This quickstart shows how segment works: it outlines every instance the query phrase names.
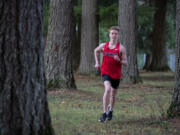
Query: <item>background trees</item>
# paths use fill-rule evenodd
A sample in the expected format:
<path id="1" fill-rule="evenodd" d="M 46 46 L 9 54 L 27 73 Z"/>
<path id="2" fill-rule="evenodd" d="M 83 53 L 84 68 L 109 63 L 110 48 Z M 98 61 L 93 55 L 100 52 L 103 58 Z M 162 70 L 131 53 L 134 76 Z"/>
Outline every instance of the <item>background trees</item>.
<path id="1" fill-rule="evenodd" d="M 74 36 L 73 17 L 73 0 L 65 0 L 67 1 L 61 0 L 52 0 L 50 4 L 50 12 L 49 25 L 47 41 L 46 46 L 46 75 L 48 83 L 48 87 L 69 88 L 73 89 L 76 88 L 73 72 L 72 65 L 72 48 Z"/>
<path id="2" fill-rule="evenodd" d="M 0 56 L 0 124 L 0 134 L 3 135 L 48 135 L 53 135 L 54 132 L 51 126 L 50 114 L 49 113 L 45 86 L 46 84 L 45 78 L 44 61 L 44 49 L 42 27 L 43 22 L 42 18 L 43 0 L 33 1 L 7 1 L 1 0 L 0 3 Z"/>
<path id="3" fill-rule="evenodd" d="M 0 71 L 0 134 L 5 135 L 19 135 L 24 134 L 28 135 L 33 134 L 37 135 L 54 134 L 51 124 L 47 101 L 45 85 L 46 86 L 44 64 L 44 48 L 43 37 L 47 36 L 49 0 L 45 0 L 44 11 L 44 21 L 42 21 L 43 0 L 33 1 L 10 1 L 1 0 L 0 3 Z M 53 9 L 50 12 L 49 24 L 54 24 L 49 27 L 49 32 L 52 36 L 48 36 L 47 50 L 54 50 L 46 53 L 47 62 L 54 62 L 49 64 L 47 68 L 52 69 L 58 69 L 57 75 L 61 76 L 64 80 L 57 84 L 67 88 L 75 88 L 72 67 L 72 48 L 74 36 L 73 34 L 76 27 L 73 24 L 72 15 L 74 7 L 71 0 L 59 1 L 51 0 Z M 153 26 L 153 17 L 156 12 L 155 3 L 151 0 L 137 0 L 136 3 L 137 12 L 135 13 L 135 3 L 131 3 L 127 6 L 133 5 L 131 9 L 129 10 L 132 17 L 132 24 L 128 23 L 126 27 L 130 27 L 132 31 L 130 32 L 132 38 L 127 43 L 128 46 L 130 42 L 134 44 L 137 43 L 138 53 L 154 53 L 150 46 L 154 44 L 152 40 L 152 33 L 154 27 Z M 177 29 L 175 34 L 175 22 L 174 20 L 175 14 L 174 8 L 176 1 L 168 0 L 166 19 L 167 27 L 166 31 L 164 30 L 167 35 L 165 44 L 163 48 L 167 47 L 173 49 L 176 43 L 175 36 L 177 37 L 177 50 L 175 80 L 175 86 L 172 103 L 168 112 L 172 116 L 179 116 L 179 98 L 179 74 L 180 65 L 179 62 L 179 56 L 180 49 L 179 44 L 179 12 L 180 2 L 177 0 Z M 106 42 L 108 39 L 108 28 L 112 25 L 118 25 L 118 0 L 104 0 L 99 2 L 99 20 L 100 42 Z M 133 56 L 128 56 L 134 60 L 129 60 L 131 65 L 134 61 L 136 66 L 135 70 L 128 70 L 128 72 L 137 74 L 137 70 L 135 46 L 127 47 L 128 50 L 132 51 Z M 80 19 L 76 19 L 76 23 L 80 29 L 81 26 Z M 137 16 L 137 32 L 135 29 L 135 15 Z M 125 29 L 122 28 L 122 36 L 124 41 L 128 36 L 123 36 L 123 34 Z M 97 102 L 100 100 L 94 100 L 94 95 L 98 95 L 95 92 L 92 96 L 92 100 Z M 127 21 L 125 17 L 129 18 L 129 14 L 123 14 L 127 16 L 121 18 Z M 78 0 L 77 6 L 81 7 L 81 1 Z M 42 33 L 42 25 L 44 22 L 44 33 Z M 79 95 L 73 99 L 76 99 L 83 95 Z M 54 46 L 49 47 L 49 44 L 53 44 Z M 137 41 L 134 35 L 137 34 Z M 88 52 L 93 52 L 90 48 Z M 90 66 L 94 66 L 93 61 Z M 101 86 L 96 88 L 101 90 Z M 71 96 L 67 96 L 71 101 Z M 80 106 L 75 103 L 75 107 Z M 163 12 L 165 6 L 162 6 Z M 52 31 L 56 33 L 53 36 Z M 134 2 L 132 1 L 123 1 L 126 2 Z M 90 24 L 85 27 L 92 26 Z M 120 8 L 123 10 L 124 6 Z M 70 92 L 69 92 L 69 94 L 75 94 Z M 74 10 L 75 12 L 80 10 Z M 122 26 L 124 23 L 120 23 Z M 47 59 L 51 55 L 53 56 Z M 159 63 L 162 60 L 158 60 Z M 97 106 L 93 106 L 95 109 Z M 71 104 L 69 107 L 72 108 Z M 155 49 L 161 51 L 163 50 Z"/>
<path id="4" fill-rule="evenodd" d="M 167 63 L 167 51 L 165 42 L 166 38 L 166 27 L 165 23 L 166 25 L 165 19 L 166 21 L 166 14 L 167 0 L 161 0 L 163 1 L 155 0 L 155 8 L 154 25 L 152 39 L 152 61 L 148 69 L 154 71 L 161 71 L 169 69 Z"/>
<path id="5" fill-rule="evenodd" d="M 80 64 L 81 48 L 81 11 L 82 13 L 81 8 L 81 1 L 79 0 L 80 1 L 75 1 L 74 12 L 75 19 L 74 24 L 74 41 L 72 49 L 73 63 L 73 70 L 76 72 L 78 69 Z"/>
<path id="6" fill-rule="evenodd" d="M 138 55 L 138 64 L 139 68 L 143 68 L 143 64 L 145 69 L 149 69 L 149 65 L 151 64 L 152 49 L 152 45 L 154 22 L 154 18 L 153 20 L 157 8 L 155 6 L 155 1 L 151 0 L 137 0 L 136 8 L 137 8 L 136 13 L 137 21 L 136 25 L 137 29 L 136 33 L 137 37 L 136 43 L 137 49 L 137 54 L 146 54 L 147 58 L 145 61 L 142 56 L 140 58 Z M 109 0 L 105 0 L 101 1 L 98 1 L 98 12 L 99 20 L 98 18 L 99 26 L 99 44 L 108 40 L 108 30 L 110 26 L 119 24 L 118 23 L 118 0 L 108 1 Z M 167 3 L 166 14 L 166 22 L 165 35 L 166 40 L 164 44 L 164 48 L 171 49 L 175 47 L 175 23 L 173 20 L 175 19 L 175 1 L 167 0 L 168 4 Z M 76 17 L 75 22 L 76 26 L 76 30 L 79 34 L 75 35 L 80 35 L 80 31 L 81 26 L 80 25 L 81 10 L 82 2 L 81 0 L 77 0 L 74 9 L 74 13 Z M 79 61 L 79 57 L 80 56 L 76 55 L 81 53 L 80 49 L 78 49 L 80 45 L 80 41 L 78 41 L 76 40 L 76 44 L 74 47 L 77 49 L 73 49 L 73 61 L 74 69 L 77 70 Z M 80 40 L 80 36 L 77 37 L 77 39 Z M 168 58 L 166 62 L 165 60 L 166 66 L 167 64 Z M 46 10 L 48 9 L 47 7 Z"/>
<path id="7" fill-rule="evenodd" d="M 169 116 L 172 117 L 179 117 L 180 115 L 180 2 L 179 0 L 175 1 L 177 2 L 176 5 L 177 5 L 176 8 L 176 38 L 177 42 L 176 51 L 176 63 L 175 78 L 175 84 L 173 96 L 172 102 L 168 111 Z"/>
<path id="8" fill-rule="evenodd" d="M 81 21 L 82 19 L 81 30 L 81 55 L 80 64 L 78 72 L 80 73 L 87 74 L 95 72 L 94 63 L 95 63 L 94 59 L 94 55 L 93 51 L 98 44 L 98 17 L 97 0 L 83 0 L 82 3 L 82 16 Z"/>
<path id="9" fill-rule="evenodd" d="M 136 2 L 133 0 L 119 0 L 119 6 L 118 22 L 120 29 L 120 43 L 125 46 L 127 54 L 128 63 L 127 67 L 123 69 L 123 77 L 126 82 L 130 82 L 135 83 L 139 82 L 140 80 L 138 69 L 136 51 Z"/>

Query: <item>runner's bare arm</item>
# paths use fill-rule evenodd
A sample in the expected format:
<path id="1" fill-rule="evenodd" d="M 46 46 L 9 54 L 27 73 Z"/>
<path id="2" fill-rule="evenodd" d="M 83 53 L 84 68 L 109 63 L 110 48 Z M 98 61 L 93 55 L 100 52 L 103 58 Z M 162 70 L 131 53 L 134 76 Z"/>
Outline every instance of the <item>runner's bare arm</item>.
<path id="1" fill-rule="evenodd" d="M 95 68 L 98 69 L 100 68 L 100 64 L 98 58 L 100 52 L 103 51 L 105 44 L 106 43 L 101 43 L 98 47 L 94 49 L 95 65 Z"/>
<path id="2" fill-rule="evenodd" d="M 127 66 L 127 58 L 126 51 L 125 47 L 121 45 L 120 48 L 121 59 L 121 63 L 125 66 Z"/>

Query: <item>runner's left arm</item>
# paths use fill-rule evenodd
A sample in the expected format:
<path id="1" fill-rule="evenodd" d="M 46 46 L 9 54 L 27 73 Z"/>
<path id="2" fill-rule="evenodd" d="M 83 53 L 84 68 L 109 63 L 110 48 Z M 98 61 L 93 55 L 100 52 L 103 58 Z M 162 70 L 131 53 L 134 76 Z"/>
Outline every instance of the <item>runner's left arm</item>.
<path id="1" fill-rule="evenodd" d="M 121 63 L 125 66 L 127 66 L 127 58 L 126 51 L 125 47 L 121 45 L 120 48 Z"/>

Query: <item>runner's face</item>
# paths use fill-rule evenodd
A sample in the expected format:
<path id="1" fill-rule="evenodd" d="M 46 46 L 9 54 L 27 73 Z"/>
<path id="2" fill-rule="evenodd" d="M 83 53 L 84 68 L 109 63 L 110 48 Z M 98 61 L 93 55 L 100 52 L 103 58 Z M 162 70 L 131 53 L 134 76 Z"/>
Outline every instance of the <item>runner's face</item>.
<path id="1" fill-rule="evenodd" d="M 111 40 L 118 40 L 119 34 L 120 33 L 116 30 L 110 30 L 109 36 Z"/>

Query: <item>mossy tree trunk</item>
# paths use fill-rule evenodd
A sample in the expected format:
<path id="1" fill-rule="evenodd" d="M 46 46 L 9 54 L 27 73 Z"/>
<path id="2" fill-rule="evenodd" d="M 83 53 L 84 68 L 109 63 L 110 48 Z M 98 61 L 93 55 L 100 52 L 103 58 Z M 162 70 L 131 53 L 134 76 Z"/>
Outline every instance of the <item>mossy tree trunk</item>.
<path id="1" fill-rule="evenodd" d="M 72 49 L 74 36 L 73 19 L 73 0 L 51 0 L 50 3 L 50 9 L 49 24 L 47 40 L 46 51 L 45 64 L 46 62 L 46 74 L 48 85 L 47 83 L 48 88 L 62 88 L 75 89 L 76 87 L 73 73 L 72 62 Z"/>
<path id="2" fill-rule="evenodd" d="M 177 5 L 176 10 L 176 39 L 177 43 L 176 52 L 176 63 L 175 78 L 175 86 L 173 96 L 172 102 L 168 110 L 168 115 L 171 117 L 179 117 L 180 119 L 180 1 L 178 0 L 177 0 L 176 7 Z"/>
<path id="3" fill-rule="evenodd" d="M 123 79 L 125 82 L 136 83 L 140 82 L 141 80 L 139 74 L 137 62 L 136 43 L 136 1 L 134 0 L 119 0 L 118 23 L 120 27 L 120 40 L 121 44 L 125 46 L 127 54 L 127 56 L 128 64 L 126 68 L 123 68 Z"/>
<path id="4" fill-rule="evenodd" d="M 0 3 L 0 69 L 0 135 L 55 135 L 51 125 L 50 112 L 49 114 L 47 99 L 47 95 L 45 87 L 46 81 L 45 81 L 44 58 L 44 48 L 42 28 L 43 24 L 42 18 L 43 14 L 42 10 L 43 8 L 43 0 L 36 0 L 30 1 L 26 0 L 11 0 L 9 1 L 5 0 L 1 0 Z"/>

